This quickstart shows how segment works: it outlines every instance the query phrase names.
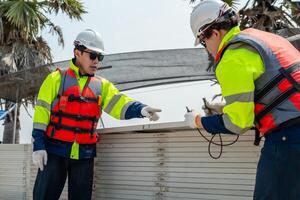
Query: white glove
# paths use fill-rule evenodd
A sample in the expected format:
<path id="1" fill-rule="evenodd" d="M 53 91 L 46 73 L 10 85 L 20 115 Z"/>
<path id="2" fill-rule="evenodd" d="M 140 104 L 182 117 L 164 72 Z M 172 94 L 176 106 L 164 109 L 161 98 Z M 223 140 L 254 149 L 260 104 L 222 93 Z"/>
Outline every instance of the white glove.
<path id="1" fill-rule="evenodd" d="M 185 122 L 192 128 L 202 128 L 201 125 L 196 123 L 196 120 L 201 117 L 199 113 L 193 110 L 191 112 L 187 112 L 184 117 L 185 117 Z"/>
<path id="2" fill-rule="evenodd" d="M 211 103 L 207 102 L 206 105 L 203 105 L 202 108 L 204 110 L 205 114 L 205 116 L 208 116 L 217 114 L 221 114 L 223 113 L 223 109 L 226 104 L 224 103 Z"/>
<path id="3" fill-rule="evenodd" d="M 157 112 L 161 112 L 161 109 L 155 108 L 153 108 L 149 106 L 144 106 L 146 107 L 143 107 L 141 111 L 141 115 L 147 118 L 149 118 L 150 121 L 157 121 L 159 118 L 159 114 L 158 116 Z"/>
<path id="4" fill-rule="evenodd" d="M 44 168 L 44 164 L 46 167 L 47 161 L 47 152 L 44 150 L 36 150 L 38 151 L 34 151 L 32 154 L 33 164 L 38 167 L 42 172 Z"/>

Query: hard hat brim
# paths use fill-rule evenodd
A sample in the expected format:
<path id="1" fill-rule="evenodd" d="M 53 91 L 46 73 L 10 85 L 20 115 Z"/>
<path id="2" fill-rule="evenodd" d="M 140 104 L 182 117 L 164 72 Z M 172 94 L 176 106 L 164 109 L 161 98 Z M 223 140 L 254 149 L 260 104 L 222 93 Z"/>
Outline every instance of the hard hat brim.
<path id="1" fill-rule="evenodd" d="M 103 50 L 102 49 L 89 46 L 85 46 L 86 48 L 98 53 L 102 54 L 106 54 L 107 53 Z"/>
<path id="2" fill-rule="evenodd" d="M 200 40 L 197 36 L 194 43 L 194 46 L 198 46 L 200 44 Z"/>

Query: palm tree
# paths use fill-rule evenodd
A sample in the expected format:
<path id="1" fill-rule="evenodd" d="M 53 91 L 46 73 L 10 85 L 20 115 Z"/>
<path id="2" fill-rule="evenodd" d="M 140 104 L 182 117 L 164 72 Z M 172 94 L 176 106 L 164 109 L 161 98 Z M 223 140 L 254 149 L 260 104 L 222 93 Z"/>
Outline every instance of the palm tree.
<path id="1" fill-rule="evenodd" d="M 288 0 L 284 0 L 280 2 L 273 0 L 257 0 L 252 2 L 252 6 L 249 7 L 248 4 L 251 2 L 248 0 L 245 6 L 240 10 L 241 22 L 241 27 L 244 28 L 252 27 L 258 29 L 276 33 L 279 30 L 283 28 L 294 28 L 299 27 L 300 23 L 299 18 L 299 3 Z"/>
<path id="2" fill-rule="evenodd" d="M 34 67 L 47 63 L 52 63 L 52 57 L 50 48 L 44 38 L 40 35 L 42 30 L 48 30 L 52 34 L 57 34 L 59 45 L 64 45 L 63 35 L 60 27 L 55 25 L 50 19 L 49 16 L 60 12 L 66 14 L 70 19 L 81 20 L 81 15 L 87 12 L 79 0 L 47 0 L 43 1 L 39 0 L 0 0 L 0 76 L 17 71 Z M 8 143 L 19 142 L 19 136 L 20 124 L 17 117 L 16 126 L 17 127 L 15 141 L 13 141 L 14 112 L 11 112 L 5 120 L 5 124 L 3 136 L 3 143 Z M 5 101 L 5 108 L 7 109 L 11 107 L 12 102 Z M 20 104 L 17 110 L 17 116 L 19 115 Z M 33 98 L 29 99 L 24 100 L 32 102 Z"/>
<path id="3" fill-rule="evenodd" d="M 241 25 L 242 30 L 246 28 L 251 27 L 266 31 L 271 32 L 287 37 L 300 33 L 300 2 L 293 2 L 290 0 L 283 0 L 279 1 L 273 0 L 259 0 L 253 1 L 251 6 L 249 6 L 250 0 L 245 5 L 240 11 Z M 291 42 L 296 48 L 300 49 L 300 41 Z"/>

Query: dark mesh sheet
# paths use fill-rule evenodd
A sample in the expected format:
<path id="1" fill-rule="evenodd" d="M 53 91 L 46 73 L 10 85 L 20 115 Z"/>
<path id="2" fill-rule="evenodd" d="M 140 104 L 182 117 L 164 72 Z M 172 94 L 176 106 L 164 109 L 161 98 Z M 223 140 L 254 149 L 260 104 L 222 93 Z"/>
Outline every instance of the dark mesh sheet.
<path id="1" fill-rule="evenodd" d="M 164 84 L 177 83 L 191 81 L 213 79 L 213 73 L 206 71 L 208 64 L 208 57 L 205 49 L 196 49 L 185 49 L 163 50 L 136 52 L 125 53 L 106 55 L 103 61 L 102 67 L 99 66 L 98 75 L 108 79 L 115 84 L 118 89 L 122 91 L 131 89 Z M 47 74 L 51 71 L 55 70 L 58 66 L 61 68 L 68 68 L 69 61 L 54 62 L 52 66 L 42 66 L 31 69 L 18 72 L 0 77 L 0 98 L 16 101 L 16 98 L 21 99 L 37 93 L 41 83 Z M 20 92 L 17 96 L 17 90 L 18 86 Z"/>

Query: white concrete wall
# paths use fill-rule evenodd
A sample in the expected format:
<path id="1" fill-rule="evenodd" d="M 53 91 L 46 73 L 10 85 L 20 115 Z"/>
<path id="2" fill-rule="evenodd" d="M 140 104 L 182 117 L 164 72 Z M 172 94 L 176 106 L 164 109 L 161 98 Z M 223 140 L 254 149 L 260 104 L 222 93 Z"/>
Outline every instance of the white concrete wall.
<path id="1" fill-rule="evenodd" d="M 253 145 L 254 134 L 249 132 L 241 136 L 236 144 L 228 147 L 224 147 L 222 157 L 216 160 L 210 158 L 207 152 L 208 143 L 194 130 L 186 129 L 183 123 L 169 123 L 106 129 L 101 130 L 101 139 L 97 149 L 98 156 L 95 161 L 95 175 L 93 199 L 124 199 L 131 200 L 135 199 L 146 200 L 174 200 L 184 199 L 191 200 L 199 199 L 212 200 L 248 200 L 252 199 L 255 178 L 256 166 L 258 161 L 260 148 Z M 31 199 L 32 189 L 36 174 L 36 169 L 31 163 L 31 145 L 0 145 L 0 197 L 4 199 Z M 226 143 L 235 139 L 235 136 L 223 136 L 223 141 Z M 219 147 L 213 147 L 211 151 L 217 155 Z M 67 199 L 67 194 L 65 190 L 61 199 Z"/>

